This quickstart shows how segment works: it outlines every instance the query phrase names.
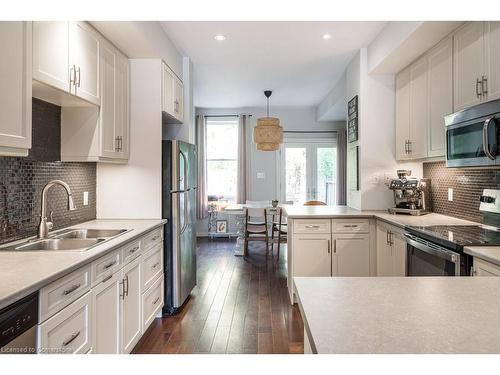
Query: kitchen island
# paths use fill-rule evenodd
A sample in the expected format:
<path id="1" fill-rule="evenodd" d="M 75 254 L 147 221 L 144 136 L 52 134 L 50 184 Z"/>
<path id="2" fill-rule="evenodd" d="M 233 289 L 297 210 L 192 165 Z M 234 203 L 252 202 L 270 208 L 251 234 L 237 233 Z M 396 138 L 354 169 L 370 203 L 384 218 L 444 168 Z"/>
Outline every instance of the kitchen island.
<path id="1" fill-rule="evenodd" d="M 404 353 L 415 354 L 422 353 L 500 353 L 500 279 L 484 277 L 378 277 L 352 278 L 308 278 L 296 277 L 294 281 L 297 293 L 298 303 L 304 323 L 305 352 L 323 354 L 375 353 L 383 354 Z"/>

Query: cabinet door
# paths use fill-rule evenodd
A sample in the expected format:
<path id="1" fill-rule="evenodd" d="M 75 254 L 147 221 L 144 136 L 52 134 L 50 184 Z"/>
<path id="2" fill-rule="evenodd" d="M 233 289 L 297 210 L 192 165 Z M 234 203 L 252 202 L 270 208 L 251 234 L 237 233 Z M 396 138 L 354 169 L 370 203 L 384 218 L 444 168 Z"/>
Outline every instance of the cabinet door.
<path id="1" fill-rule="evenodd" d="M 38 21 L 33 23 L 33 79 L 52 86 L 64 91 L 70 92 L 69 46 L 69 23 L 66 21 Z"/>
<path id="2" fill-rule="evenodd" d="M 184 101 L 183 92 L 183 83 L 177 78 L 175 78 L 175 94 L 174 109 L 176 118 L 182 122 L 183 120 L 183 99 Z"/>
<path id="3" fill-rule="evenodd" d="M 118 354 L 120 351 L 120 302 L 123 294 L 123 284 L 120 278 L 120 272 L 117 272 L 101 282 L 92 290 L 93 308 L 93 323 L 94 353 L 101 354 Z"/>
<path id="4" fill-rule="evenodd" d="M 427 138 L 428 116 L 428 109 L 427 102 L 428 98 L 427 89 L 428 84 L 427 75 L 427 56 L 419 60 L 410 66 L 410 138 L 410 159 L 418 159 L 427 157 Z"/>
<path id="5" fill-rule="evenodd" d="M 393 271 L 392 275 L 401 277 L 406 276 L 406 262 L 407 244 L 403 237 L 402 238 L 402 233 L 393 231 L 392 236 L 392 247 L 393 267 Z"/>
<path id="6" fill-rule="evenodd" d="M 476 86 L 477 80 L 481 78 L 484 73 L 484 41 L 483 43 L 484 26 L 483 22 L 470 22 L 456 32 L 453 37 L 454 43 L 454 112 L 476 104 L 481 101 L 480 88 Z"/>
<path id="7" fill-rule="evenodd" d="M 167 65 L 163 63 L 162 66 L 162 111 L 163 111 L 175 117 L 174 103 L 175 101 L 175 76 L 174 74 Z"/>
<path id="8" fill-rule="evenodd" d="M 119 146 L 119 151 L 116 157 L 122 159 L 129 159 L 129 135 L 130 131 L 129 100 L 129 62 L 127 57 L 117 51 L 116 56 L 116 71 L 115 78 L 116 76 L 115 113 L 115 124 L 116 134 L 120 137 Z"/>
<path id="9" fill-rule="evenodd" d="M 369 238 L 369 234 L 335 234 L 334 239 L 334 252 L 332 258 L 332 276 L 369 276 L 370 263 L 369 254 L 370 243 Z"/>
<path id="10" fill-rule="evenodd" d="M 487 100 L 492 100 L 500 98 L 500 22 L 486 22 L 485 41 L 486 67 L 485 71 L 487 80 L 484 88 L 487 92 L 486 97 Z"/>
<path id="11" fill-rule="evenodd" d="M 445 129 L 444 116 L 453 112 L 453 90 L 452 83 L 453 79 L 452 52 L 452 38 L 450 37 L 440 43 L 429 52 L 428 57 L 428 111 L 429 115 L 428 124 L 428 149 L 427 156 L 432 157 L 444 156 L 445 152 Z"/>
<path id="12" fill-rule="evenodd" d="M 473 263 L 472 276 L 500 277 L 500 266 L 491 263 L 483 260 L 476 257 L 473 258 Z"/>
<path id="13" fill-rule="evenodd" d="M 129 353 L 133 348 L 140 338 L 141 334 L 141 270 L 140 263 L 141 259 L 140 257 L 127 265 L 122 270 L 122 278 L 124 285 L 124 295 L 121 301 L 120 307 L 121 313 L 121 327 L 120 331 L 121 341 L 121 353 Z"/>
<path id="14" fill-rule="evenodd" d="M 26 156 L 28 150 L 31 146 L 31 117 L 32 89 L 31 46 L 32 26 L 31 22 L 0 22 L 0 44 L 5 51 L 0 61 L 0 85 L 2 89 L 0 93 L 0 154 Z"/>
<path id="15" fill-rule="evenodd" d="M 117 52 L 114 47 L 107 43 L 103 43 L 101 50 L 101 96 L 100 119 L 100 152 L 102 157 L 114 158 L 118 151 L 117 117 L 116 119 L 117 107 L 117 103 L 116 99 L 117 93 L 117 81 L 116 77 L 117 73 L 116 69 L 117 63 Z"/>
<path id="16" fill-rule="evenodd" d="M 293 276 L 300 276 L 309 277 L 316 276 L 331 276 L 331 267 L 332 263 L 331 250 L 331 234 L 321 234 L 307 235 L 302 234 L 298 235 L 295 235 L 293 241 L 293 270 L 294 268 Z"/>
<path id="17" fill-rule="evenodd" d="M 393 276 L 393 268 L 392 249 L 389 243 L 389 229 L 384 225 L 378 224 L 377 227 L 377 276 Z"/>
<path id="18" fill-rule="evenodd" d="M 396 156 L 397 160 L 405 160 L 409 159 L 409 155 L 407 152 L 407 148 L 406 144 L 410 137 L 410 99 L 409 95 L 410 89 L 410 76 L 409 69 L 405 69 L 396 76 L 396 151 Z"/>
<path id="19" fill-rule="evenodd" d="M 73 93 L 79 97 L 100 106 L 100 52 L 101 36 L 85 22 L 70 22 L 70 66 L 76 66 L 76 78 Z"/>

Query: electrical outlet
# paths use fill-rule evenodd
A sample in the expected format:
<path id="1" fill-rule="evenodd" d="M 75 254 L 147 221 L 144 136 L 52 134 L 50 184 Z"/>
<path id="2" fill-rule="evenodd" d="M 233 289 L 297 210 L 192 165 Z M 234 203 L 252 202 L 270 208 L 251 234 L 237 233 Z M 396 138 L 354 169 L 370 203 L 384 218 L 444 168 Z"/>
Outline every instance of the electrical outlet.
<path id="1" fill-rule="evenodd" d="M 86 206 L 89 204 L 89 194 L 86 190 L 84 193 L 83 191 L 83 205 Z"/>
<path id="2" fill-rule="evenodd" d="M 448 188 L 448 201 L 451 201 L 449 202 L 453 201 L 453 188 Z"/>

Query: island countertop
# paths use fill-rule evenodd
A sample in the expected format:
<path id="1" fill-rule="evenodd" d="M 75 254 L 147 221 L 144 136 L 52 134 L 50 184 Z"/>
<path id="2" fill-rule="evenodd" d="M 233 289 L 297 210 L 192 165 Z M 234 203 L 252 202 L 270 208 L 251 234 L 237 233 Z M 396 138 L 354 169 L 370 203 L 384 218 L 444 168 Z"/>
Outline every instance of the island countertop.
<path id="1" fill-rule="evenodd" d="M 117 220 L 108 219 L 89 221 L 66 229 L 77 228 L 100 229 L 127 229 L 128 231 L 108 241 L 84 251 L 27 251 L 23 252 L 7 251 L 0 251 L 0 309 L 33 292 L 72 271 L 104 255 L 108 252 L 132 240 L 149 231 L 166 223 L 163 219 L 126 220 L 122 219 Z"/>
<path id="2" fill-rule="evenodd" d="M 345 354 L 352 353 L 500 353 L 500 278 L 490 277 L 389 277 L 311 278 L 295 277 L 294 282 L 296 287 L 299 306 L 304 321 L 304 325 L 313 353 Z"/>

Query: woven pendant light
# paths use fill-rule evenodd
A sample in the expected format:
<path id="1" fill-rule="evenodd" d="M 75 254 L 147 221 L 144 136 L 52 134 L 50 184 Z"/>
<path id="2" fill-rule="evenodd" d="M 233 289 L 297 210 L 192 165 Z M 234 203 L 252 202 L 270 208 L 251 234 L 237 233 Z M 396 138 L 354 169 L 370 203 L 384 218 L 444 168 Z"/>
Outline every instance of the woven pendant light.
<path id="1" fill-rule="evenodd" d="M 280 145 L 283 141 L 283 129 L 280 125 L 280 120 L 277 118 L 269 117 L 269 98 L 273 92 L 269 90 L 263 91 L 267 99 L 267 117 L 258 119 L 256 127 L 254 128 L 253 137 L 253 141 L 257 146 L 257 150 L 264 151 L 274 151 L 278 150 Z"/>

